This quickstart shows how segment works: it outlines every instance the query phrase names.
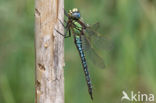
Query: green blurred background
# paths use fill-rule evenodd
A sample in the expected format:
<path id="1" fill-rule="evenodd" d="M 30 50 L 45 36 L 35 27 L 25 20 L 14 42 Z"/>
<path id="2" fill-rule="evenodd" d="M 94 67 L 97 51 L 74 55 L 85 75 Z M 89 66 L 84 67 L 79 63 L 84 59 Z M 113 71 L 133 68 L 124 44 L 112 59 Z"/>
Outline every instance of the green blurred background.
<path id="1" fill-rule="evenodd" d="M 113 43 L 113 48 L 108 51 L 103 53 L 106 64 L 106 68 L 102 70 L 97 68 L 91 65 L 89 69 L 94 88 L 94 100 L 92 103 L 120 103 L 121 98 L 123 90 L 130 94 L 131 91 L 145 93 L 150 94 L 148 93 L 156 94 L 156 25 L 156 0 L 65 0 L 65 7 L 67 10 L 71 9 L 75 7 L 79 8 L 84 21 L 90 24 L 97 23 L 95 22 L 99 21 L 101 25 L 100 32 L 107 35 L 112 39 Z M 35 95 L 34 80 L 35 76 L 34 47 L 34 0 L 0 0 L 0 103 L 34 103 Z M 91 103 L 91 99 L 88 94 L 84 76 L 83 71 L 78 53 L 73 42 L 73 38 L 65 39 L 65 59 L 66 65 L 64 69 L 65 73 L 65 103 Z"/>

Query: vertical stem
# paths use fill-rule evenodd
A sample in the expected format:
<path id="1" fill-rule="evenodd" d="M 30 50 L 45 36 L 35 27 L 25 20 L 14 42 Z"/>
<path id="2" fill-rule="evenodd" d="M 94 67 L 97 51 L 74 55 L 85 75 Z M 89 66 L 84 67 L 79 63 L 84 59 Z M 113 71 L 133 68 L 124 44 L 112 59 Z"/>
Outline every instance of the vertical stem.
<path id="1" fill-rule="evenodd" d="M 63 69 L 64 63 L 64 44 L 63 37 L 56 32 L 55 29 L 56 29 L 61 32 L 64 33 L 64 29 L 62 25 L 60 23 L 58 19 L 64 21 L 64 0 L 35 0 L 35 40 L 36 60 L 36 77 L 35 81 L 36 95 L 36 103 L 64 103 L 64 73 Z"/>

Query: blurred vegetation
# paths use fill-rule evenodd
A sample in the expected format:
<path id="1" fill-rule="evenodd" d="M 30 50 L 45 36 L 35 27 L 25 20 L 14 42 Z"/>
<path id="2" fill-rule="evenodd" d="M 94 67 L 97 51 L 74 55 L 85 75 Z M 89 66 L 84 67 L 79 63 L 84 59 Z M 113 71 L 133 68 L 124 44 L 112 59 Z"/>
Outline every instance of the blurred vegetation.
<path id="1" fill-rule="evenodd" d="M 93 103 L 119 103 L 122 95 L 122 90 L 125 90 L 128 94 L 131 91 L 145 93 L 151 93 L 156 94 L 156 80 L 155 82 L 156 74 L 156 14 L 156 0 L 66 0 L 65 5 L 66 11 L 75 7 L 80 8 L 81 15 L 86 23 L 92 24 L 99 21 L 101 25 L 100 32 L 108 36 L 112 39 L 114 45 L 112 49 L 108 52 L 104 52 L 104 57 L 107 67 L 103 70 L 98 69 L 94 66 L 90 66 L 89 70 L 90 72 L 94 88 L 94 99 Z M 35 68 L 34 61 L 34 0 L 0 0 L 0 69 L 0 103 L 34 103 L 35 90 L 34 85 L 34 72 Z M 72 38 L 70 38 L 65 40 L 65 57 L 66 65 L 64 70 L 65 72 L 65 103 L 90 103 L 91 101 L 87 91 L 87 88 L 79 56 L 74 44 Z"/>

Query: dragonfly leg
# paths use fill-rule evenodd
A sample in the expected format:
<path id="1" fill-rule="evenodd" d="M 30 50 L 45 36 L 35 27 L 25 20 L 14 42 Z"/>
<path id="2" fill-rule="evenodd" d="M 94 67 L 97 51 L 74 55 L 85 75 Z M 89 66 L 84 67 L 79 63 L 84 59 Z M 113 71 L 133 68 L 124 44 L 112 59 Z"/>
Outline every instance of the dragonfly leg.
<path id="1" fill-rule="evenodd" d="M 64 24 L 60 19 L 58 19 L 59 21 L 65 29 L 66 30 L 65 33 L 66 34 L 64 34 L 59 31 L 55 29 L 57 32 L 65 38 L 71 37 L 71 33 L 69 27 L 69 23 L 65 20 L 64 20 L 66 23 L 66 27 Z M 69 31 L 69 35 L 67 35 L 68 29 Z"/>
<path id="2" fill-rule="evenodd" d="M 64 39 L 65 38 L 71 37 L 71 33 L 69 28 L 68 28 L 65 33 Z M 68 30 L 69 30 L 69 34 L 67 35 Z"/>
<path id="3" fill-rule="evenodd" d="M 69 17 L 67 12 L 63 7 L 64 11 L 64 14 L 68 17 Z"/>
<path id="4" fill-rule="evenodd" d="M 58 19 L 60 23 L 61 23 L 64 28 L 67 28 L 67 25 L 65 26 L 63 22 L 59 19 Z M 67 22 L 64 18 L 64 22 L 67 24 Z"/>
<path id="5" fill-rule="evenodd" d="M 69 35 L 64 38 L 72 37 L 71 36 L 71 32 L 69 28 Z"/>
<path id="6" fill-rule="evenodd" d="M 64 37 L 65 38 L 71 37 L 71 33 L 70 32 L 68 36 L 67 34 L 67 30 L 66 29 L 65 35 L 56 29 L 55 29 L 57 33 L 58 33 Z"/>

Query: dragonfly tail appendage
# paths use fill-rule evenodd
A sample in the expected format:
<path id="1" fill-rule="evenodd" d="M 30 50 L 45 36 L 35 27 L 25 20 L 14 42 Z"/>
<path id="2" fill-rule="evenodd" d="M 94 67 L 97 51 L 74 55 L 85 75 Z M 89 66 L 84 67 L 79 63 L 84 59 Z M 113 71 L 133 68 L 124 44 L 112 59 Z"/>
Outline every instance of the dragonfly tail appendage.
<path id="1" fill-rule="evenodd" d="M 84 71 L 87 83 L 88 87 L 88 91 L 90 95 L 92 100 L 93 100 L 92 90 L 92 86 L 90 78 L 90 74 L 89 74 L 87 65 L 84 53 L 82 48 L 82 44 L 81 37 L 79 36 L 75 36 L 75 43 L 80 55 L 82 64 Z"/>

